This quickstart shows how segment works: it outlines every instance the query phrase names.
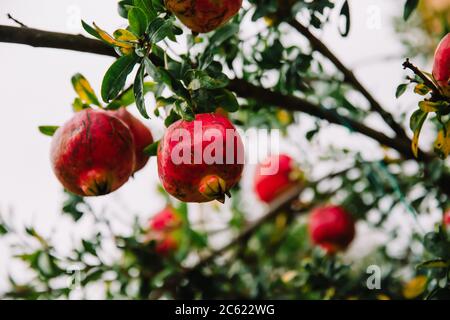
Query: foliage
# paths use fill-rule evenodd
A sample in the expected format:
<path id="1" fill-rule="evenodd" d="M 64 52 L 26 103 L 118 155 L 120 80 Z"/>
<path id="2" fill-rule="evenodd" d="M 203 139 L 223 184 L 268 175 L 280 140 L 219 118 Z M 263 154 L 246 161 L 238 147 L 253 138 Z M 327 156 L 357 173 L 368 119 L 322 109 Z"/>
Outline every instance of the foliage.
<path id="1" fill-rule="evenodd" d="M 9 298 L 33 299 L 50 298 L 76 298 L 78 293 L 87 296 L 94 285 L 100 286 L 104 297 L 110 299 L 204 298 L 293 299 L 384 299 L 446 298 L 449 293 L 450 240 L 442 222 L 436 225 L 436 231 L 424 234 L 419 227 L 411 232 L 408 241 L 414 243 L 395 256 L 389 249 L 389 242 L 397 239 L 399 230 L 387 230 L 388 221 L 395 211 L 407 212 L 417 228 L 420 215 L 433 210 L 447 210 L 449 196 L 439 183 L 450 172 L 443 161 L 433 158 L 423 163 L 382 148 L 378 159 L 366 157 L 356 150 L 330 148 L 313 161 L 345 162 L 348 166 L 340 171 L 333 171 L 321 179 L 311 179 L 294 205 L 266 212 L 266 219 L 255 225 L 245 207 L 245 196 L 240 185 L 232 191 L 231 215 L 221 231 L 191 224 L 189 206 L 174 201 L 161 189 L 161 196 L 182 216 L 181 244 L 176 251 L 166 256 L 157 255 L 154 240 L 148 241 L 148 223 L 136 218 L 125 234 L 119 234 L 105 216 L 99 216 L 91 206 L 94 201 L 67 193 L 61 211 L 78 223 L 91 219 L 96 220 L 91 235 L 76 242 L 70 252 L 60 253 L 53 244 L 54 239 L 46 238 L 33 228 L 15 229 L 13 224 L 0 219 L 0 235 L 14 243 L 15 259 L 26 265 L 31 274 L 29 281 L 20 281 L 9 276 L 9 289 L 2 296 Z M 76 74 L 70 79 L 77 95 L 72 105 L 74 112 L 87 108 L 115 109 L 135 104 L 143 118 L 158 117 L 168 126 L 178 119 L 192 120 L 195 114 L 223 109 L 234 123 L 242 128 L 258 127 L 283 130 L 286 134 L 308 116 L 294 111 L 285 102 L 294 97 L 310 101 L 318 107 L 309 114 L 328 114 L 351 133 L 377 110 L 353 98 L 357 93 L 367 97 L 359 84 L 334 61 L 335 68 L 328 68 L 330 56 L 315 54 L 322 43 L 307 36 L 310 45 L 291 44 L 289 35 L 297 15 L 302 15 L 311 30 L 321 30 L 331 24 L 330 17 L 335 9 L 346 23 L 339 30 L 343 38 L 352 32 L 349 1 L 252 0 L 227 24 L 209 34 L 197 34 L 186 31 L 164 5 L 162 0 L 123 0 L 118 2 L 118 14 L 128 21 L 128 26 L 109 33 L 95 24 L 81 23 L 87 33 L 114 48 L 117 58 L 104 73 L 99 98 L 83 74 Z M 328 202 L 340 203 L 359 221 L 372 229 L 383 230 L 388 239 L 358 261 L 349 261 L 345 255 L 328 256 L 309 242 L 306 215 L 311 207 Z M 409 79 L 415 86 L 415 92 L 426 97 L 411 117 L 413 151 L 417 157 L 419 133 L 429 113 L 433 114 L 441 127 L 436 145 L 438 153 L 448 156 L 448 99 L 437 94 L 425 76 Z M 232 87 L 235 79 L 288 97 L 283 101 L 237 97 Z M 383 267 L 380 289 L 369 290 L 367 267 L 374 264 Z M 305 143 L 311 147 L 329 123 L 317 120 L 305 135 Z M 263 28 L 243 38 L 242 25 L 246 19 Z M 217 233 L 232 242 L 222 250 L 213 249 L 212 243 Z M 187 40 L 187 51 L 174 53 L 170 46 L 183 37 Z M 410 17 L 418 2 L 407 0 L 402 16 Z M 57 126 L 40 126 L 41 133 L 52 136 Z M 154 94 L 156 105 L 151 109 L 144 97 L 148 93 Z M 396 96 L 401 97 L 410 83 L 397 87 Z M 146 148 L 146 153 L 154 156 L 158 141 Z M 107 257 L 111 246 L 117 250 L 117 257 Z M 400 144 L 411 141 L 396 137 Z M 399 274 L 399 270 L 406 270 L 408 275 Z M 209 206 L 211 216 L 216 212 Z"/>

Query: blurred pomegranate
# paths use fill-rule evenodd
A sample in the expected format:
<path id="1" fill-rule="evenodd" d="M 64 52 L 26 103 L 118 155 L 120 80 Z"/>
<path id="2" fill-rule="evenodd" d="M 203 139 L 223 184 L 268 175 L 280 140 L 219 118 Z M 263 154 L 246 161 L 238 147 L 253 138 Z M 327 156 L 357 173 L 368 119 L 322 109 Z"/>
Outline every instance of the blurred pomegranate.
<path id="1" fill-rule="evenodd" d="M 309 231 L 312 242 L 321 247 L 329 254 L 333 254 L 346 249 L 353 239 L 355 235 L 355 224 L 352 216 L 341 207 L 339 206 L 328 205 L 314 209 L 309 218 Z"/>
<path id="2" fill-rule="evenodd" d="M 86 109 L 75 114 L 70 120 L 57 130 L 53 138 L 51 148 L 51 160 L 54 172 L 59 180 L 68 191 L 83 196 L 97 196 L 107 194 L 117 189 L 127 182 L 133 171 L 135 162 L 133 135 L 125 123 L 107 112 L 98 110 Z"/>

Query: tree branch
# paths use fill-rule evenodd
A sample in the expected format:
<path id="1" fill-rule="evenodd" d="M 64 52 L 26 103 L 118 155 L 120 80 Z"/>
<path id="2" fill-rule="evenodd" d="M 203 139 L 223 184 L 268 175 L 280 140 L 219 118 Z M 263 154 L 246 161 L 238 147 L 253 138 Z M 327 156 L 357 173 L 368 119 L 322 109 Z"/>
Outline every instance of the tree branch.
<path id="1" fill-rule="evenodd" d="M 406 139 L 410 141 L 401 125 L 396 122 L 391 114 L 384 109 L 380 104 L 361 83 L 356 77 L 351 70 L 350 70 L 332 53 L 328 47 L 311 32 L 308 28 L 294 19 L 289 22 L 291 26 L 308 39 L 312 47 L 327 58 L 343 73 L 345 81 L 353 85 L 354 88 L 361 92 L 363 96 L 367 99 L 370 104 L 372 110 L 378 113 L 397 135 L 401 139 Z"/>

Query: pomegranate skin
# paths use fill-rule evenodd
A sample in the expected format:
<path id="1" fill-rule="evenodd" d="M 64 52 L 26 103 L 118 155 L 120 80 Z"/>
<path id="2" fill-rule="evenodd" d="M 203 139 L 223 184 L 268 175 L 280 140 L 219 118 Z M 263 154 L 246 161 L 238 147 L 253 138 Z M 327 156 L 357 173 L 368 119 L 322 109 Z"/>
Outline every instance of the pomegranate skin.
<path id="1" fill-rule="evenodd" d="M 283 154 L 278 155 L 273 155 L 268 158 L 257 166 L 254 178 L 254 190 L 260 200 L 266 203 L 269 203 L 292 186 L 297 184 L 299 182 L 291 175 L 295 170 L 294 165 L 295 165 L 293 160 L 289 155 Z M 269 169 L 272 163 L 278 163 L 278 170 L 272 174 L 265 174 L 264 169 Z"/>
<path id="2" fill-rule="evenodd" d="M 450 33 L 448 33 L 441 41 L 438 46 L 435 52 L 433 70 L 433 76 L 438 83 L 441 88 L 442 88 L 445 95 L 450 96 L 450 86 L 449 82 L 450 78 Z"/>
<path id="3" fill-rule="evenodd" d="M 329 205 L 330 206 L 325 206 L 314 209 L 309 219 L 309 229 L 310 237 L 313 243 L 320 246 L 329 254 L 333 254 L 346 249 L 353 239 L 355 235 L 355 224 L 352 216 L 341 207 Z"/>
<path id="4" fill-rule="evenodd" d="M 119 109 L 114 111 L 110 111 L 112 114 L 124 122 L 129 128 L 133 136 L 135 148 L 135 166 L 133 172 L 134 173 L 138 171 L 144 167 L 149 160 L 149 156 L 144 153 L 144 149 L 149 145 L 153 143 L 153 138 L 150 129 L 146 126 L 138 119 L 129 112 L 123 107 Z"/>
<path id="5" fill-rule="evenodd" d="M 176 212 L 171 206 L 168 206 L 155 215 L 150 221 L 149 226 L 149 230 L 147 236 L 147 241 L 154 240 L 156 241 L 155 251 L 159 254 L 166 255 L 174 251 L 178 248 L 180 239 L 179 235 L 179 231 L 182 224 L 182 220 Z"/>
<path id="6" fill-rule="evenodd" d="M 54 173 L 65 188 L 72 193 L 83 196 L 97 196 L 107 194 L 116 190 L 126 182 L 132 174 L 134 166 L 134 144 L 132 135 L 128 127 L 120 120 L 103 111 L 87 109 L 77 113 L 67 122 L 57 130 L 53 138 L 51 148 L 51 160 Z"/>
<path id="7" fill-rule="evenodd" d="M 243 145 L 240 137 L 232 123 L 226 117 L 216 114 L 197 114 L 194 121 L 188 121 L 180 120 L 172 124 L 167 130 L 158 147 L 157 159 L 159 176 L 163 186 L 168 193 L 180 200 L 186 202 L 207 202 L 215 199 L 221 202 L 225 199 L 224 195 L 235 185 L 239 182 L 243 168 Z M 221 163 L 205 161 L 205 148 L 210 148 L 215 145 L 219 146 L 222 150 Z M 189 164 L 184 161 L 175 163 L 172 158 L 173 154 L 183 154 L 176 151 L 181 149 L 188 150 Z M 218 133 L 217 139 L 218 143 L 214 143 L 216 136 L 207 139 L 204 133 Z M 195 126 L 201 126 L 201 131 L 198 127 L 194 137 Z M 188 134 L 188 140 L 183 137 L 183 133 Z M 233 158 L 227 162 L 227 156 Z M 235 140 L 226 142 L 228 138 Z M 231 137 L 227 137 L 227 131 Z"/>
<path id="8" fill-rule="evenodd" d="M 194 32 L 203 33 L 209 32 L 219 27 L 228 21 L 238 12 L 242 5 L 242 0 L 165 0 L 165 6 L 170 11 L 185 25 Z"/>

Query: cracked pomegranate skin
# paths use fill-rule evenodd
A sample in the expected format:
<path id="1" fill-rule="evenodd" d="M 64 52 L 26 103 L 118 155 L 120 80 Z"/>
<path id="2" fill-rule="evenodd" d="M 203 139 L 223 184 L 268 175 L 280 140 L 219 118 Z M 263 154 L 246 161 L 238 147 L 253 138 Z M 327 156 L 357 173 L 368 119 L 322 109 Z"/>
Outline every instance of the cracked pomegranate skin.
<path id="1" fill-rule="evenodd" d="M 209 32 L 221 26 L 231 19 L 239 10 L 242 5 L 242 0 L 165 0 L 165 6 L 170 11 L 185 25 L 194 32 L 203 33 Z"/>
<path id="2" fill-rule="evenodd" d="M 65 188 L 71 192 L 83 196 L 95 196 L 107 194 L 118 189 L 128 180 L 133 171 L 134 165 L 134 144 L 132 135 L 129 129 L 122 121 L 106 112 L 98 110 L 86 109 L 75 114 L 72 118 L 56 131 L 52 141 L 51 150 L 51 160 L 54 173 Z"/>
<path id="3" fill-rule="evenodd" d="M 338 251 L 341 251 L 346 249 L 353 239 L 355 235 L 355 224 L 352 216 L 341 207 L 339 206 L 332 206 L 331 205 L 314 209 L 309 218 L 309 231 L 312 242 L 317 245 L 323 248 L 328 254 L 332 254 Z"/>
<path id="4" fill-rule="evenodd" d="M 440 87 L 444 89 L 444 94 L 450 96 L 450 86 L 449 82 L 450 78 L 450 33 L 448 33 L 441 41 L 438 46 L 435 52 L 433 70 L 433 76 L 438 83 Z"/>
<path id="5" fill-rule="evenodd" d="M 172 124 L 167 130 L 158 147 L 157 159 L 159 176 L 163 186 L 168 193 L 180 200 L 186 202 L 206 202 L 216 199 L 213 197 L 209 197 L 202 193 L 205 181 L 208 183 L 208 177 L 216 177 L 224 183 L 222 193 L 226 193 L 235 185 L 239 182 L 243 168 L 243 152 L 244 148 L 240 137 L 232 123 L 225 117 L 215 114 L 197 114 L 194 121 L 188 121 L 180 120 Z M 222 163 L 206 163 L 204 158 L 205 150 L 215 140 L 205 139 L 205 132 L 210 129 L 216 129 L 213 131 L 219 133 L 223 144 L 220 144 L 220 139 L 215 145 L 219 145 L 223 148 L 222 159 Z M 173 152 L 174 148 L 190 150 L 191 163 L 174 163 L 171 156 Z M 189 133 L 190 139 L 179 138 L 173 139 L 183 131 Z M 194 130 L 195 122 L 201 125 L 202 130 L 196 133 L 197 137 L 194 137 Z M 226 133 L 227 129 L 234 140 L 229 142 L 227 148 L 227 138 Z M 231 163 L 226 163 L 227 155 L 233 156 Z M 195 163 L 195 157 L 199 157 L 199 163 Z"/>
<path id="6" fill-rule="evenodd" d="M 129 112 L 123 107 L 119 109 L 114 111 L 110 111 L 112 114 L 124 122 L 129 128 L 133 136 L 134 143 L 135 147 L 135 167 L 133 173 L 138 171 L 144 167 L 149 160 L 149 156 L 144 153 L 144 148 L 153 143 L 153 138 L 150 129 L 146 126 L 138 119 Z"/>
<path id="7" fill-rule="evenodd" d="M 254 181 L 254 190 L 260 200 L 266 203 L 269 203 L 290 187 L 297 183 L 291 179 L 290 175 L 293 171 L 294 161 L 290 156 L 283 154 L 278 155 L 273 155 L 268 158 L 257 166 Z M 267 171 L 274 162 L 278 162 L 278 171 L 274 174 L 265 174 L 264 169 L 265 167 Z"/>

